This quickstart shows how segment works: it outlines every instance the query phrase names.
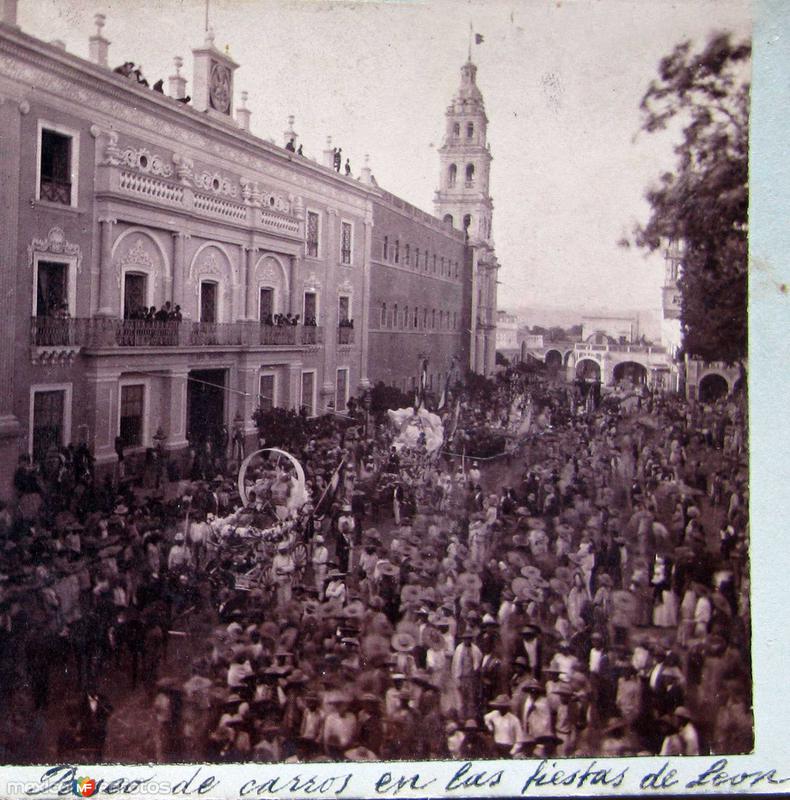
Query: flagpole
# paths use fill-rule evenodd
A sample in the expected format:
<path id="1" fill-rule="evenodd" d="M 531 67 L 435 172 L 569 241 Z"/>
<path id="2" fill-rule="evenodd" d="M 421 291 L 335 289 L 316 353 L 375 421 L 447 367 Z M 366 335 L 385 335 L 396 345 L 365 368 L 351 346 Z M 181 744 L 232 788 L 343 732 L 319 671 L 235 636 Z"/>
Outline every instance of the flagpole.
<path id="1" fill-rule="evenodd" d="M 210 0 L 206 0 L 205 11 L 205 32 L 208 32 L 209 26 L 209 4 Z"/>
<path id="2" fill-rule="evenodd" d="M 473 33 L 473 28 L 472 23 L 470 20 L 469 27 L 468 53 L 468 61 L 471 62 L 471 49 Z"/>

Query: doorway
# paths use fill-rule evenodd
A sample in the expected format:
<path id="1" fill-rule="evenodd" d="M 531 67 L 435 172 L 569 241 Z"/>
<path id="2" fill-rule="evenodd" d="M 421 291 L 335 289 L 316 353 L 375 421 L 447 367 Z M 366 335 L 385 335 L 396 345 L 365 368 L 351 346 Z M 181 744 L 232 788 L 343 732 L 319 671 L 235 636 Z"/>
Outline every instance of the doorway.
<path id="1" fill-rule="evenodd" d="M 130 319 L 139 318 L 144 314 L 147 309 L 147 275 L 139 273 L 129 272 L 124 275 L 124 319 Z"/>
<path id="2" fill-rule="evenodd" d="M 225 423 L 225 402 L 226 370 L 222 369 L 190 371 L 187 392 L 187 438 L 194 443 L 201 443 L 207 440 L 217 441 L 222 427 Z"/>
<path id="3" fill-rule="evenodd" d="M 217 284 L 213 282 L 202 282 L 200 288 L 200 321 L 204 323 L 217 323 Z"/>
<path id="4" fill-rule="evenodd" d="M 269 288 L 260 288 L 259 321 L 262 323 L 271 322 L 271 318 L 273 315 L 273 289 Z"/>

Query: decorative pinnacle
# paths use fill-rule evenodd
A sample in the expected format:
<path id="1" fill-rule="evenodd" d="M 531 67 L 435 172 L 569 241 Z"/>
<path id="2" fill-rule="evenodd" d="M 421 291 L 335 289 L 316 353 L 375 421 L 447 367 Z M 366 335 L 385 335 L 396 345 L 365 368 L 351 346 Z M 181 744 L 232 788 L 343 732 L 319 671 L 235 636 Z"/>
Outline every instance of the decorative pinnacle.
<path id="1" fill-rule="evenodd" d="M 183 58 L 179 56 L 174 56 L 174 63 L 176 70 L 176 76 L 180 78 L 180 70 L 183 65 Z"/>
<path id="2" fill-rule="evenodd" d="M 287 119 L 288 119 L 288 122 L 289 128 L 292 128 L 295 120 L 295 116 L 293 115 L 289 115 Z"/>
<path id="3" fill-rule="evenodd" d="M 102 36 L 102 29 L 105 25 L 106 16 L 102 13 L 96 13 L 94 16 L 94 22 L 96 26 L 96 36 Z"/>
<path id="4" fill-rule="evenodd" d="M 245 90 L 241 92 L 242 109 L 246 108 L 246 105 L 248 97 L 248 92 Z"/>

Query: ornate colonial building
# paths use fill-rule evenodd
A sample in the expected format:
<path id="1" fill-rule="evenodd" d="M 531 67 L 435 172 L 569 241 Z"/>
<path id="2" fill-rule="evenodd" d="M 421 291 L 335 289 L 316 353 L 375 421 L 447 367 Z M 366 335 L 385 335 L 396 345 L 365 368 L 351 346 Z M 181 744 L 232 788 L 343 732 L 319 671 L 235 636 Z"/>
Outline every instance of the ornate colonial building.
<path id="1" fill-rule="evenodd" d="M 103 16 L 98 14 L 87 60 L 25 34 L 16 24 L 16 0 L 0 3 L 0 319 L 5 346 L 0 349 L 0 496 L 5 496 L 20 453 L 40 459 L 54 447 L 86 442 L 100 468 L 141 457 L 154 445 L 172 453 L 183 452 L 189 443 L 240 430 L 251 445 L 256 433 L 252 415 L 259 406 L 305 407 L 309 415 L 344 408 L 349 397 L 369 385 L 368 364 L 376 378 L 410 389 L 419 356 L 428 356 L 436 389 L 451 367 L 492 370 L 496 263 L 491 242 L 484 112 L 474 82 L 474 65 L 465 65 L 461 96 L 471 98 L 467 116 L 480 128 L 460 152 L 474 167 L 472 186 L 451 194 L 460 223 L 468 214 L 467 234 L 380 189 L 365 167 L 358 179 L 333 170 L 331 143 L 318 163 L 295 152 L 299 140 L 290 117 L 281 147 L 251 135 L 245 92 L 236 109 L 235 61 L 215 47 L 212 34 L 194 51 L 189 100 L 180 57 L 166 87 L 159 91 L 110 66 Z"/>
<path id="2" fill-rule="evenodd" d="M 88 61 L 26 35 L 14 25 L 14 3 L 4 3 L 6 16 L 0 28 L 0 138 L 2 142 L 0 304 L 4 346 L 0 351 L 0 446 L 4 489 L 21 451 L 40 459 L 50 446 L 83 441 L 92 446 L 98 465 L 116 462 L 118 448 L 131 458 L 151 446 L 160 427 L 166 450 L 181 451 L 190 439 L 208 438 L 218 426 L 242 426 L 247 437 L 254 436 L 253 410 L 260 405 L 306 406 L 310 414 L 345 405 L 349 395 L 368 384 L 366 340 L 346 324 L 352 320 L 364 331 L 372 235 L 370 187 L 248 133 L 250 111 L 233 108 L 235 63 L 215 47 L 211 36 L 195 51 L 191 104 L 183 102 L 186 81 L 177 67 L 166 96 L 109 69 L 100 18 Z M 180 308 L 180 320 L 139 320 L 142 307 L 164 308 Z M 270 325 L 276 314 L 299 316 L 299 325 Z"/>

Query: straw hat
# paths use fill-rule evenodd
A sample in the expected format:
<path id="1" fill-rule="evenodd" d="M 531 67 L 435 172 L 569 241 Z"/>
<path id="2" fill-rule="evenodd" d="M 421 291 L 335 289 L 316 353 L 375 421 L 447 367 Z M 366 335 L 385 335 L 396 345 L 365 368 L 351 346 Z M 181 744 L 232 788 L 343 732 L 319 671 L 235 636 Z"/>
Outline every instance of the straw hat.
<path id="1" fill-rule="evenodd" d="M 510 698 L 505 694 L 499 694 L 495 699 L 489 702 L 489 706 L 493 708 L 509 708 L 511 704 Z"/>
<path id="2" fill-rule="evenodd" d="M 422 633 L 422 637 L 427 647 L 434 651 L 439 652 L 443 651 L 446 647 L 446 641 L 440 631 L 435 627 L 429 625 L 424 628 Z"/>
<path id="3" fill-rule="evenodd" d="M 413 636 L 404 632 L 396 632 L 391 639 L 391 646 L 395 651 L 405 653 L 411 652 L 416 646 L 416 642 Z"/>

